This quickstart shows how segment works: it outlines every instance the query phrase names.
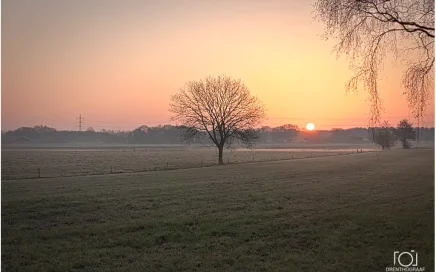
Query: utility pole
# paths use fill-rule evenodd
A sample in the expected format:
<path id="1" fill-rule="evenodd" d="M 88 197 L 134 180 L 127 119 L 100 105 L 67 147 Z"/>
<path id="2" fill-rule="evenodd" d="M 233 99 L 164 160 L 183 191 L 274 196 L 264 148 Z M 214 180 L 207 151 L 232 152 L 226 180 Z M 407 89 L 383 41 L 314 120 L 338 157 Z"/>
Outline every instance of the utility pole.
<path id="1" fill-rule="evenodd" d="M 77 121 L 77 125 L 79 129 L 79 131 L 82 131 L 82 127 L 84 124 L 84 119 L 81 115 L 80 113 L 78 120 Z"/>

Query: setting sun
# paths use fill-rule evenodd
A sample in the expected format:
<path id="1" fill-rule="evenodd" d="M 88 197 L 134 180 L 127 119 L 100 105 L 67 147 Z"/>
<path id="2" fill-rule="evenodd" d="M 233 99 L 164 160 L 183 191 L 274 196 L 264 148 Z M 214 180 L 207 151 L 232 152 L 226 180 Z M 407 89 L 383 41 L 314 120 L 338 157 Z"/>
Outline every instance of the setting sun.
<path id="1" fill-rule="evenodd" d="M 306 125 L 306 129 L 310 131 L 314 130 L 315 129 L 315 125 L 313 123 L 309 123 Z"/>

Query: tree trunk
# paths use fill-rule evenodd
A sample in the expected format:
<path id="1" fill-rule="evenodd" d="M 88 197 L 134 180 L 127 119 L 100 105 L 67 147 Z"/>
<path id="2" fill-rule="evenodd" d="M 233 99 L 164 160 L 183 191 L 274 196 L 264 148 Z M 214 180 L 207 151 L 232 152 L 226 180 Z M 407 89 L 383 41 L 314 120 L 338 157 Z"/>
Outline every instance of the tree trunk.
<path id="1" fill-rule="evenodd" d="M 219 164 L 221 165 L 225 164 L 223 162 L 223 147 L 221 146 L 218 147 L 219 152 L 219 156 L 218 161 Z"/>

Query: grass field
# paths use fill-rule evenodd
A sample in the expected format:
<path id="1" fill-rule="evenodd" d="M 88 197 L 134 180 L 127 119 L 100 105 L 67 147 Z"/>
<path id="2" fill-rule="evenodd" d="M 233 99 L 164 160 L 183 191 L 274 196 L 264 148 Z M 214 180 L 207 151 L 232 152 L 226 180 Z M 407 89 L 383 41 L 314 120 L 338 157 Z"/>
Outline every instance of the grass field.
<path id="1" fill-rule="evenodd" d="M 169 147 L 132 147 L 92 148 L 82 148 L 78 149 L 70 148 L 39 148 L 2 150 L 1 164 L 2 163 L 1 179 L 34 178 L 39 176 L 38 171 L 39 167 L 41 177 L 55 177 L 118 173 L 148 171 L 189 168 L 216 165 L 218 157 L 216 148 L 196 148 L 167 146 Z M 282 149 L 248 149 L 226 150 L 224 157 L 224 163 L 237 163 L 257 161 L 265 161 L 336 155 L 350 153 L 358 150 L 369 151 L 368 146 L 331 145 L 327 146 L 307 148 Z"/>
<path id="2" fill-rule="evenodd" d="M 380 153 L 378 160 L 374 153 L 368 153 L 273 162 L 238 164 L 191 169 L 129 174 L 6 181 L 2 182 L 2 271 L 386 271 L 385 267 L 393 265 L 393 251 L 416 250 L 419 254 L 419 266 L 425 266 L 427 271 L 432 271 L 434 262 L 434 150 L 395 150 Z"/>

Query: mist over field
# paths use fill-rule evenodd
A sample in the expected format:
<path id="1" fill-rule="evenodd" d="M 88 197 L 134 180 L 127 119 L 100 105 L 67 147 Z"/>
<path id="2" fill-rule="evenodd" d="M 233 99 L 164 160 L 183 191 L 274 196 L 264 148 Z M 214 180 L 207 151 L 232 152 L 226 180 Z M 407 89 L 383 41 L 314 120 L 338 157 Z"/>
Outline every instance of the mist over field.
<path id="1" fill-rule="evenodd" d="M 259 141 L 252 147 L 235 146 L 224 151 L 224 168 L 218 166 L 216 146 L 204 140 L 186 144 L 179 140 L 180 127 L 163 126 L 137 129 L 132 132 L 58 131 L 44 127 L 21 129 L 4 133 L 2 139 L 8 144 L 2 144 L 2 242 L 3 268 L 10 270 L 86 270 L 90 269 L 112 271 L 239 271 L 244 270 L 277 271 L 281 270 L 304 271 L 339 271 L 346 266 L 355 270 L 376 271 L 390 265 L 392 248 L 419 248 L 420 265 L 430 268 L 433 263 L 433 238 L 434 141 L 424 141 L 434 137 L 434 129 L 422 128 L 420 142 L 413 142 L 413 149 L 404 150 L 399 143 L 385 151 L 371 139 L 366 128 L 308 132 L 280 128 L 258 129 Z M 367 252 L 368 244 L 374 249 Z"/>
<path id="2" fill-rule="evenodd" d="M 186 128 L 182 126 L 165 125 L 150 127 L 143 125 L 131 131 L 122 131 L 104 130 L 96 131 L 91 127 L 83 131 L 61 130 L 46 126 L 22 127 L 14 130 L 6 131 L 2 131 L 1 137 L 3 148 L 14 147 L 38 146 L 44 144 L 55 146 L 88 146 L 97 145 L 135 145 L 148 144 L 171 145 L 182 145 L 187 144 L 182 141 L 181 137 Z M 254 129 L 257 145 L 289 145 L 294 143 L 323 144 L 339 143 L 344 144 L 367 144 L 373 142 L 371 132 L 371 128 L 338 128 L 326 130 L 321 130 L 309 131 L 302 129 L 295 125 L 288 124 L 275 127 L 265 126 Z M 434 128 L 421 127 L 419 133 L 420 140 L 427 142 L 434 142 Z M 206 135 L 202 135 L 206 137 L 193 139 L 189 144 L 198 145 L 213 145 L 213 143 Z"/>
<path id="3" fill-rule="evenodd" d="M 222 272 L 243 271 L 342 272 L 435 271 L 435 55 L 435 1 L 423 0 L 226 0 L 86 0 L 2 0 L 1 18 L 1 271 L 83 272 L 98 271 L 200 271 Z"/>

